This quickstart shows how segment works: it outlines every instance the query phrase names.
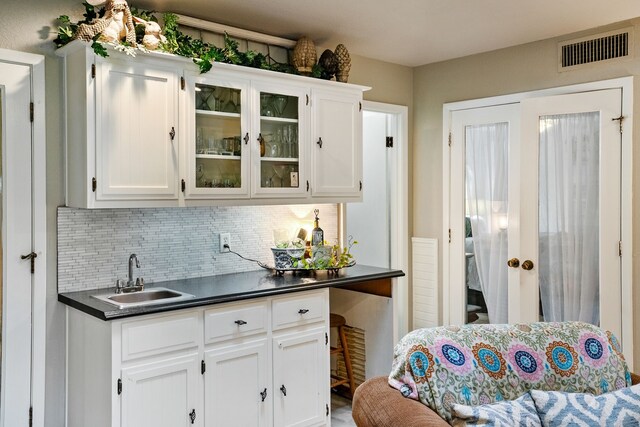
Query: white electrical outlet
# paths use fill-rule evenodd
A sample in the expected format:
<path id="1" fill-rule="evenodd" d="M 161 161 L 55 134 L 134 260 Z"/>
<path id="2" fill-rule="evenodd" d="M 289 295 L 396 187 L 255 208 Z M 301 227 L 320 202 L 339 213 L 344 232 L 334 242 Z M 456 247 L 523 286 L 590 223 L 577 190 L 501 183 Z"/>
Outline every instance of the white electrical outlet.
<path id="1" fill-rule="evenodd" d="M 230 248 L 230 233 L 220 233 L 220 252 L 226 252 L 230 249 L 223 247 L 227 244 Z"/>

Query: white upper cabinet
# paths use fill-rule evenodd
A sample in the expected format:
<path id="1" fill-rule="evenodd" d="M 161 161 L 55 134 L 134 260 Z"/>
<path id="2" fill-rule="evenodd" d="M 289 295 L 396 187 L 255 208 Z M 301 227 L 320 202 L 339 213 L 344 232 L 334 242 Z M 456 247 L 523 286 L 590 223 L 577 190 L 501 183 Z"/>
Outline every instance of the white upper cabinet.
<path id="1" fill-rule="evenodd" d="M 179 206 L 178 145 L 178 99 L 180 67 L 173 63 L 149 57 L 132 59 L 113 51 L 108 59 L 97 57 L 87 43 L 74 42 L 59 50 L 59 54 L 65 58 L 64 77 L 66 93 L 67 206 L 88 208 L 158 206 Z"/>
<path id="2" fill-rule="evenodd" d="M 365 87 L 218 63 L 207 74 L 200 74 L 196 66 L 188 59 L 166 54 L 138 52 L 135 58 L 109 48 L 109 58 L 97 57 L 87 43 L 75 41 L 58 50 L 58 55 L 64 58 L 67 135 L 66 141 L 67 175 L 66 202 L 68 206 L 86 208 L 186 206 L 229 204 L 340 202 L 361 201 L 362 124 L 360 106 Z"/>
<path id="3" fill-rule="evenodd" d="M 157 67 L 132 61 L 121 61 L 99 59 L 96 63 L 96 119 L 95 123 L 96 167 L 96 200 L 139 200 L 178 199 L 178 137 L 177 133 L 178 117 L 178 81 L 175 69 Z"/>
<path id="4" fill-rule="evenodd" d="M 249 81 L 229 75 L 188 73 L 186 79 L 184 137 L 186 175 L 183 178 L 186 183 L 184 198 L 192 199 L 248 198 L 250 185 L 249 172 L 251 155 L 250 134 L 250 109 Z"/>
<path id="5" fill-rule="evenodd" d="M 307 88 L 279 83 L 255 81 L 253 85 L 254 108 L 253 127 L 257 133 L 257 146 L 254 142 L 256 155 L 253 166 L 252 195 L 258 197 L 308 197 L 306 183 L 308 178 L 307 139 L 308 132 L 309 92 Z"/>
<path id="6" fill-rule="evenodd" d="M 354 92 L 342 92 L 314 88 L 312 101 L 313 109 L 313 128 L 311 149 L 313 169 L 312 190 L 312 197 L 355 197 L 361 199 L 362 175 L 362 127 L 361 96 Z"/>

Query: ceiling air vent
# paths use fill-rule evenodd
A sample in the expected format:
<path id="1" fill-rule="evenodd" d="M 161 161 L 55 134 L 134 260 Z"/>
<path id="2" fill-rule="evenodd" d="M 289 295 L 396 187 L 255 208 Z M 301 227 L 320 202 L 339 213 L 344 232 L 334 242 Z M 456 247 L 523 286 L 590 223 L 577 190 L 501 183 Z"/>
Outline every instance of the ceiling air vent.
<path id="1" fill-rule="evenodd" d="M 632 46 L 632 28 L 623 29 L 594 35 L 583 38 L 566 41 L 559 43 L 558 47 L 559 65 L 559 71 L 565 71 L 572 70 L 590 64 L 626 58 L 629 58 L 633 51 Z"/>

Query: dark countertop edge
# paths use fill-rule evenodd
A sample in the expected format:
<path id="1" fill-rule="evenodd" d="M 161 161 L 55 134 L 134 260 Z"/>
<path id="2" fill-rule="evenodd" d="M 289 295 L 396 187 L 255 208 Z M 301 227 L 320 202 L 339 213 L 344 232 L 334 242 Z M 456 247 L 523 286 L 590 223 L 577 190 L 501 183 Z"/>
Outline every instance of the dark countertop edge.
<path id="1" fill-rule="evenodd" d="M 160 313 L 185 309 L 258 298 L 332 287 L 337 288 L 347 285 L 375 280 L 396 278 L 406 276 L 402 270 L 389 270 L 383 273 L 377 273 L 354 277 L 333 278 L 316 283 L 302 283 L 298 285 L 290 285 L 285 287 L 265 289 L 234 294 L 219 295 L 210 297 L 203 297 L 185 301 L 163 304 L 134 307 L 123 309 L 114 308 L 108 311 L 96 308 L 69 297 L 65 294 L 58 294 L 58 301 L 101 320 L 107 321 Z M 151 286 L 163 286 L 159 281 Z M 105 289 L 96 289 L 96 292 L 104 292 Z"/>

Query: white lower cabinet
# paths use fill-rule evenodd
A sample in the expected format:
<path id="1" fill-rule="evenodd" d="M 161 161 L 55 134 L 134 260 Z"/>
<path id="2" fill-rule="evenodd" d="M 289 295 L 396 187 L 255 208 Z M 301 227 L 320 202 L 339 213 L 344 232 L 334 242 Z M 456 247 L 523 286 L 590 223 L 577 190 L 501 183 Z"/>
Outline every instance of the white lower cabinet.
<path id="1" fill-rule="evenodd" d="M 198 308 L 111 321 L 102 321 L 71 308 L 67 308 L 67 407 L 69 427 L 145 427 L 207 426 L 241 427 L 330 426 L 329 403 L 328 289 Z"/>
<path id="2" fill-rule="evenodd" d="M 323 425 L 328 422 L 328 404 L 326 396 L 329 388 L 329 377 L 325 371 L 327 346 L 326 341 L 326 328 L 322 327 L 305 331 L 289 333 L 273 338 L 274 412 L 274 426 L 297 427 Z"/>
<path id="3" fill-rule="evenodd" d="M 198 368 L 199 360 L 198 354 L 194 352 L 188 355 L 172 357 L 156 362 L 133 366 L 122 369 L 121 410 L 122 415 L 121 426 L 126 427 L 152 426 L 157 427 L 199 426 L 203 425 L 200 421 L 202 414 L 198 412 L 196 408 L 199 404 L 198 397 L 201 393 L 199 388 L 200 378 L 200 372 Z"/>
<path id="4" fill-rule="evenodd" d="M 239 344 L 205 351 L 206 372 L 204 377 L 205 415 L 205 426 L 210 427 L 239 427 L 248 426 L 265 427 L 271 425 L 271 394 L 269 388 L 269 371 L 268 342 L 266 337 L 258 340 L 244 344 Z"/>

